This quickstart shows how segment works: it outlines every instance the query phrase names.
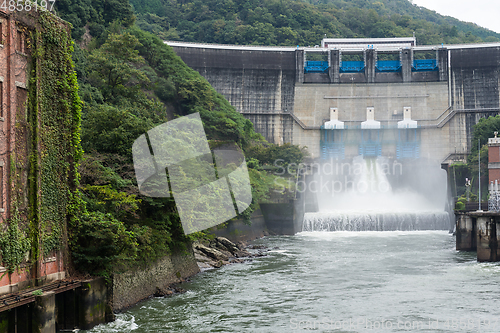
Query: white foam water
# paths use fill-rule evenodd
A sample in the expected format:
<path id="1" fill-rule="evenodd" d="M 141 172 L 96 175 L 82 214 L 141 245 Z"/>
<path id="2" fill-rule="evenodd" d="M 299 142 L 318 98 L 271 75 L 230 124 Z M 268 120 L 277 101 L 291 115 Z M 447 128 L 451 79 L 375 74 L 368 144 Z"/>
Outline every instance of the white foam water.
<path id="1" fill-rule="evenodd" d="M 317 193 L 319 208 L 319 212 L 305 214 L 303 226 L 303 231 L 390 231 L 437 230 L 449 230 L 451 226 L 450 214 L 445 210 L 446 194 L 446 173 L 435 165 L 423 165 L 418 168 L 419 172 L 405 170 L 401 165 L 399 174 L 391 173 L 390 163 L 384 157 L 372 158 L 364 158 L 358 155 L 344 172 L 344 166 L 335 165 L 330 170 L 341 170 L 332 173 L 328 176 L 319 173 L 315 180 L 319 184 L 331 183 L 330 187 L 322 186 L 328 190 Z M 394 189 L 388 176 L 398 180 L 398 188 Z M 412 163 L 421 163 L 417 161 Z M 319 168 L 323 170 L 328 168 Z"/>
<path id="2" fill-rule="evenodd" d="M 422 212 L 354 212 L 338 211 L 340 212 L 330 212 L 306 213 L 304 217 L 303 227 L 303 231 L 395 231 L 432 230 L 448 230 L 450 226 L 449 214 L 444 211 Z"/>

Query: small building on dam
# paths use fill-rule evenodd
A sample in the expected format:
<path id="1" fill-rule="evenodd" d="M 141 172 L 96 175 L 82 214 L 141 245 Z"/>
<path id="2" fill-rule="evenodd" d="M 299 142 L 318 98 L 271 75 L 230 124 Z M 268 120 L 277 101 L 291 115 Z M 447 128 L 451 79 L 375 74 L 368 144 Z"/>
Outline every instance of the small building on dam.
<path id="1" fill-rule="evenodd" d="M 359 156 L 384 156 L 400 160 L 420 157 L 438 161 L 443 164 L 464 160 L 471 147 L 472 128 L 480 118 L 498 114 L 500 102 L 499 84 L 500 62 L 500 43 L 464 45 L 417 46 L 415 38 L 351 39 L 324 39 L 319 47 L 277 47 L 222 45 L 175 42 L 167 42 L 187 65 L 196 70 L 241 113 L 254 124 L 256 130 L 270 142 L 281 144 L 287 142 L 307 147 L 314 160 L 344 159 Z"/>

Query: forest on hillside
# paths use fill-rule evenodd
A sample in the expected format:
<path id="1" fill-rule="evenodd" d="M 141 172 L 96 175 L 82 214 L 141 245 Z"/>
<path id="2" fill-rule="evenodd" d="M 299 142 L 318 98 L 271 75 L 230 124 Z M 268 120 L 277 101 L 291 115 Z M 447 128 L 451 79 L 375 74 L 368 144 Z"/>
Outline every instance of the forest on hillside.
<path id="1" fill-rule="evenodd" d="M 262 168 L 280 157 L 286 163 L 300 163 L 305 153 L 298 147 L 288 144 L 280 146 L 267 143 L 262 136 L 254 131 L 252 123 L 236 111 L 223 96 L 216 92 L 199 73 L 191 69 L 158 37 L 134 25 L 135 16 L 130 5 L 117 1 L 62 0 L 56 3 L 58 14 L 73 24 L 74 49 L 73 58 L 82 105 L 81 128 L 81 144 L 85 152 L 78 169 L 80 177 L 78 201 L 82 210 L 68 228 L 69 242 L 73 263 L 78 270 L 95 275 L 109 276 L 112 272 L 151 262 L 169 253 L 186 250 L 190 240 L 208 236 L 202 232 L 186 236 L 183 230 L 174 199 L 143 196 L 138 190 L 132 155 L 133 142 L 149 130 L 174 118 L 199 112 L 211 147 L 213 148 L 225 143 L 235 143 L 245 153 L 252 191 L 253 202 L 247 210 L 237 216 L 246 222 L 260 202 L 268 197 L 271 190 L 277 186 L 276 177 Z M 209 179 L 200 179 L 200 186 L 209 183 Z"/>
<path id="2" fill-rule="evenodd" d="M 355 0 L 351 1 L 339 0 L 311 0 L 307 2 L 296 0 L 129 0 L 137 16 L 137 25 L 165 40 L 175 40 L 226 44 L 283 45 L 295 45 L 310 46 L 319 45 L 323 37 L 371 37 L 375 38 L 390 37 L 407 37 L 416 34 L 418 45 L 492 42 L 500 40 L 500 34 L 481 28 L 476 25 L 440 15 L 432 11 L 413 5 L 409 0 Z"/>

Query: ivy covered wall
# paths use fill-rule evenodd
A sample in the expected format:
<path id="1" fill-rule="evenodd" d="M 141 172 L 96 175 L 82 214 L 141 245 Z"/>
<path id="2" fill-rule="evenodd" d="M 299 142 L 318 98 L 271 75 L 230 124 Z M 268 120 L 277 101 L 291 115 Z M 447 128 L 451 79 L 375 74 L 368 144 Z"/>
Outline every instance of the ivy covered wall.
<path id="1" fill-rule="evenodd" d="M 68 221 L 72 220 L 80 208 L 77 192 L 78 179 L 77 164 L 83 153 L 80 142 L 81 103 L 78 94 L 78 84 L 71 57 L 73 45 L 68 24 L 47 11 L 9 13 L 19 43 L 24 43 L 22 55 L 27 58 L 26 71 L 28 75 L 25 97 L 22 92 L 15 95 L 14 106 L 10 108 L 11 115 L 10 131 L 15 143 L 8 152 L 7 218 L 0 226 L 0 251 L 2 262 L 8 273 L 18 273 L 21 269 L 27 272 L 26 276 L 39 282 L 46 276 L 64 271 L 68 266 L 67 243 Z"/>

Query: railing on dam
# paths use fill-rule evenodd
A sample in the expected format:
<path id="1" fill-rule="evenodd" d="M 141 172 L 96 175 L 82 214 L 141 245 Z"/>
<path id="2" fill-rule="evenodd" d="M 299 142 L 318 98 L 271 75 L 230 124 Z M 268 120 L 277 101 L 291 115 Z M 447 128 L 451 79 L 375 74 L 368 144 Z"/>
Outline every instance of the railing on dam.
<path id="1" fill-rule="evenodd" d="M 418 60 L 414 60 L 413 63 L 412 67 L 412 71 L 437 71 L 438 69 L 437 60 L 435 59 L 420 59 Z"/>
<path id="2" fill-rule="evenodd" d="M 341 64 L 339 71 L 342 73 L 356 73 L 363 72 L 365 68 L 365 64 L 364 61 L 342 61 Z"/>
<path id="3" fill-rule="evenodd" d="M 324 73 L 328 72 L 328 70 L 329 66 L 328 61 L 306 61 L 305 67 L 304 68 L 304 72 L 307 73 Z"/>

